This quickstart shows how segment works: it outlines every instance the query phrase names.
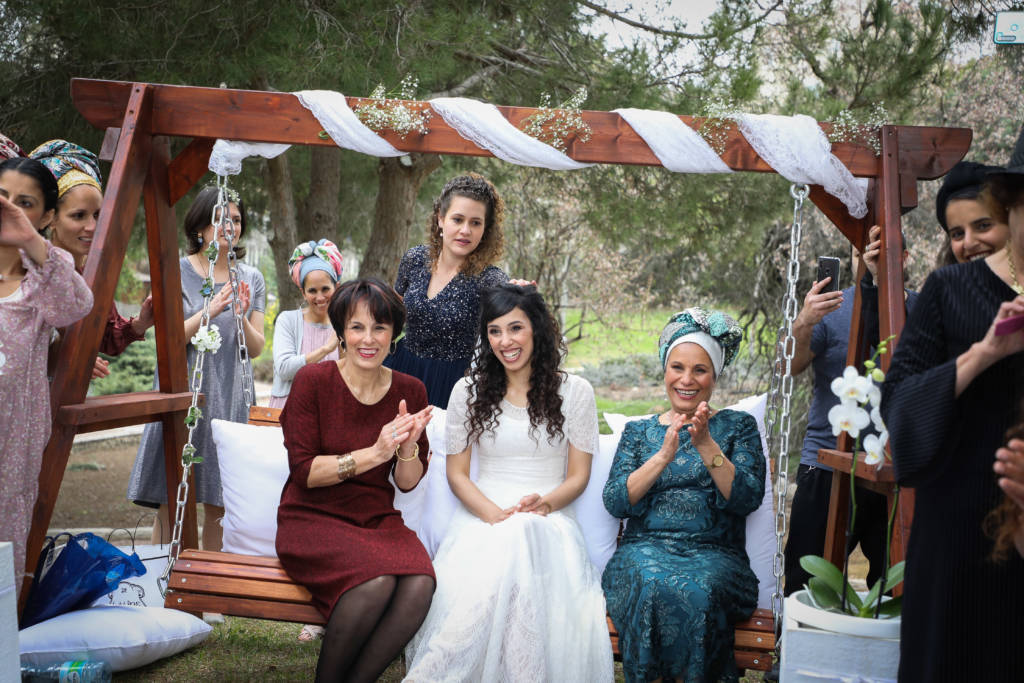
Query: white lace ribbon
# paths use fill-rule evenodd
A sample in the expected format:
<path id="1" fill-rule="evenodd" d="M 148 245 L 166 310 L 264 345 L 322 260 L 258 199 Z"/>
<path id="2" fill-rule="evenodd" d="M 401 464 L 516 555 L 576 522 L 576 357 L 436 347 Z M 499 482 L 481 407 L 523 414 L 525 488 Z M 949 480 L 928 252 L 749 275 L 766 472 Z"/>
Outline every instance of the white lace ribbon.
<path id="1" fill-rule="evenodd" d="M 372 156 L 381 157 L 392 157 L 405 155 L 360 121 L 348 105 L 346 97 L 339 92 L 322 90 L 309 90 L 294 93 L 302 105 L 311 111 L 321 125 L 339 147 L 356 151 Z"/>
<path id="2" fill-rule="evenodd" d="M 461 136 L 505 161 L 519 165 L 547 168 L 553 170 L 573 170 L 585 168 L 591 165 L 575 161 L 563 153 L 519 130 L 508 121 L 493 104 L 465 98 L 437 98 L 430 101 L 432 108 Z"/>
<path id="3" fill-rule="evenodd" d="M 805 115 L 791 116 L 740 114 L 736 118 L 739 129 L 755 151 L 777 172 L 791 182 L 822 185 L 827 192 L 841 200 L 853 217 L 860 218 L 866 215 L 866 183 L 858 182 L 846 166 L 831 153 L 831 145 L 816 120 Z"/>
<path id="4" fill-rule="evenodd" d="M 208 166 L 209 170 L 220 176 L 235 175 L 241 173 L 241 162 L 246 158 L 252 156 L 260 156 L 270 159 L 280 155 L 291 146 L 287 144 L 263 143 L 256 143 L 219 139 L 215 143 L 209 159 Z"/>
<path id="5" fill-rule="evenodd" d="M 651 149 L 665 168 L 678 173 L 731 173 L 732 171 L 702 137 L 676 115 L 668 112 L 660 111 L 626 108 L 615 110 L 636 132 Z"/>

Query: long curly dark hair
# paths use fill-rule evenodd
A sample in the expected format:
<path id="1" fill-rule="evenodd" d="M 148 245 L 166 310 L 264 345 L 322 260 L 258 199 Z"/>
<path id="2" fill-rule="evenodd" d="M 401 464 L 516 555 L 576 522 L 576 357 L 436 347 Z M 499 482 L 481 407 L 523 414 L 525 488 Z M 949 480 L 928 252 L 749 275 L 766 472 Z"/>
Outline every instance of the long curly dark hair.
<path id="1" fill-rule="evenodd" d="M 1024 520 L 1024 516 L 1015 502 L 1004 493 L 1000 503 L 988 513 L 983 523 L 983 528 L 986 533 L 995 542 L 990 558 L 997 563 L 1005 560 L 1009 551 L 1014 545 L 1013 539 Z M 1006 434 L 1006 442 L 1012 439 L 1024 439 L 1024 402 L 1022 402 L 1019 410 L 1020 422 L 1009 429 Z"/>
<path id="2" fill-rule="evenodd" d="M 501 259 L 504 248 L 503 224 L 505 211 L 504 202 L 492 183 L 481 175 L 471 172 L 464 175 L 458 176 L 448 181 L 435 201 L 427 226 L 427 242 L 431 265 L 436 264 L 441 252 L 442 240 L 439 229 L 439 221 L 448 213 L 453 197 L 462 197 L 481 202 L 486 206 L 484 233 L 478 246 L 467 256 L 461 270 L 467 275 L 475 276 Z"/>
<path id="3" fill-rule="evenodd" d="M 533 330 L 533 349 L 531 358 L 530 386 L 527 397 L 531 436 L 543 423 L 550 439 L 563 438 L 564 419 L 560 389 L 566 374 L 558 368 L 566 350 L 558 324 L 536 287 L 505 284 L 482 291 L 479 339 L 470 377 L 471 381 L 467 402 L 467 427 L 470 442 L 496 427 L 502 411 L 501 402 L 507 390 L 507 376 L 504 366 L 491 349 L 487 333 L 487 324 L 517 308 L 527 315 Z"/>

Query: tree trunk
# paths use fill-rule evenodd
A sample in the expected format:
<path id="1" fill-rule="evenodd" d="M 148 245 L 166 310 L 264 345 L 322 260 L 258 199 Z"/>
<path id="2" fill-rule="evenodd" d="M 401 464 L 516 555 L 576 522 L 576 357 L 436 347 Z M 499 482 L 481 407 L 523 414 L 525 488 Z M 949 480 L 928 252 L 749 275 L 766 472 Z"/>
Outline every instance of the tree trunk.
<path id="1" fill-rule="evenodd" d="M 418 191 L 426 177 L 440 166 L 441 160 L 438 155 L 411 154 L 408 158 L 382 158 L 378 164 L 379 187 L 375 207 L 373 227 L 366 252 L 360 267 L 360 276 L 377 276 L 390 284 L 394 282 L 402 255 L 408 246 Z M 411 161 L 411 165 L 407 166 L 399 160 Z"/>
<path id="2" fill-rule="evenodd" d="M 290 254 L 299 241 L 291 173 L 286 153 L 266 161 L 266 180 L 269 197 L 270 213 L 272 228 L 269 240 L 274 259 L 279 305 L 278 311 L 292 310 L 299 307 L 302 300 L 300 292 L 291 280 L 287 263 Z"/>
<path id="3" fill-rule="evenodd" d="M 311 148 L 310 169 L 310 189 L 298 212 L 297 234 L 299 242 L 314 241 L 325 238 L 340 246 L 344 244 L 344 236 L 338 235 L 339 223 L 338 218 L 342 152 L 339 147 L 315 147 Z"/>

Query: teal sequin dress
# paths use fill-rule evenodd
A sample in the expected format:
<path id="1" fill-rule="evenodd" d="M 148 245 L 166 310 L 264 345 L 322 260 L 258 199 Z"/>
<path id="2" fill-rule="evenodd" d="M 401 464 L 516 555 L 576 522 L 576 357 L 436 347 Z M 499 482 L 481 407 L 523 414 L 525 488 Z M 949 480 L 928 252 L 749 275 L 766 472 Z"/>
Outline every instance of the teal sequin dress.
<path id="1" fill-rule="evenodd" d="M 619 632 L 626 681 L 645 682 L 661 677 L 693 682 L 739 680 L 734 661 L 733 624 L 750 616 L 756 605 L 758 585 L 745 550 L 745 517 L 759 506 L 764 494 L 765 462 L 755 419 L 746 413 L 723 409 L 709 419 L 709 433 L 736 469 L 729 500 L 722 496 L 684 429 L 675 460 L 665 468 L 646 495 L 634 505 L 629 504 L 626 483 L 628 476 L 658 451 L 667 430 L 655 417 L 626 424 L 603 494 L 605 506 L 612 515 L 629 521 L 617 550 L 604 571 L 602 582 L 610 615 Z"/>

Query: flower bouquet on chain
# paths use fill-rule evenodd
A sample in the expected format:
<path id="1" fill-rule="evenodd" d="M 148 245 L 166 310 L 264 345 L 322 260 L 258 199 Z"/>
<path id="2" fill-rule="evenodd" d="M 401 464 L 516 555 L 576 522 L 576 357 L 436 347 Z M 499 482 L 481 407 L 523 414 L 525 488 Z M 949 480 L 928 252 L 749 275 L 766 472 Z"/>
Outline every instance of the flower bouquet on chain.
<path id="1" fill-rule="evenodd" d="M 848 540 L 854 527 L 857 512 L 856 495 L 856 454 L 864 447 L 866 465 L 880 467 L 885 462 L 888 433 L 880 412 L 881 391 L 878 385 L 885 380 L 884 372 L 877 365 L 877 358 L 886 352 L 893 336 L 879 343 L 872 357 L 864 362 L 864 375 L 859 374 L 853 366 L 847 366 L 842 376 L 832 381 L 831 388 L 841 401 L 829 411 L 828 418 L 836 437 L 845 432 L 855 439 L 855 443 L 850 475 L 850 498 L 851 506 L 846 534 Z M 811 575 L 807 585 L 807 593 L 817 608 L 867 618 L 897 616 L 901 611 L 901 597 L 883 600 L 883 596 L 904 580 L 904 561 L 889 568 L 889 552 L 895 516 L 899 501 L 899 490 L 897 486 L 888 519 L 882 575 L 863 597 L 853 589 L 848 580 L 849 559 L 847 554 L 841 570 L 821 556 L 807 555 L 800 558 L 800 566 Z M 877 433 L 861 436 L 870 423 Z"/>

